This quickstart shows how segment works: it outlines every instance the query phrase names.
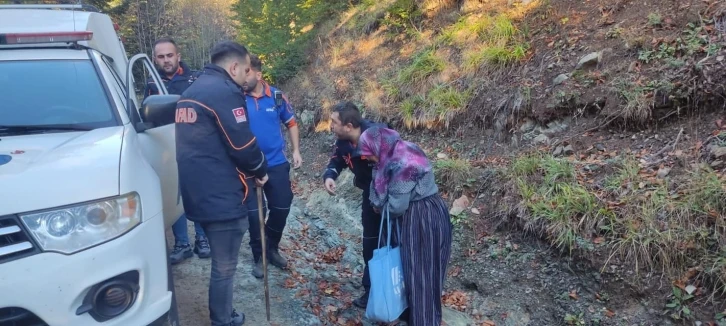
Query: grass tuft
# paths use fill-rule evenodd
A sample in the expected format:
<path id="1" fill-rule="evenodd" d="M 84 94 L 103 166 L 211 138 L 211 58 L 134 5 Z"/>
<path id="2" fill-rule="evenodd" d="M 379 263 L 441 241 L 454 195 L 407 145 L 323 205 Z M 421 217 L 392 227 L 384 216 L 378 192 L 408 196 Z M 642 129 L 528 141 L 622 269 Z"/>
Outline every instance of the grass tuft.
<path id="1" fill-rule="evenodd" d="M 726 294 L 726 229 L 726 188 L 723 178 L 708 167 L 699 167 L 684 180 L 672 183 L 642 171 L 638 161 L 631 157 L 626 157 L 619 162 L 613 175 L 603 181 L 604 192 L 585 180 L 585 176 L 579 172 L 578 164 L 543 153 L 536 153 L 516 158 L 510 166 L 508 174 L 513 178 L 526 213 L 520 217 L 525 223 L 526 230 L 545 236 L 556 247 L 570 251 L 574 248 L 592 250 L 595 237 L 609 251 L 605 267 L 616 257 L 633 264 L 637 272 L 649 272 L 658 271 L 674 276 L 692 267 L 702 271 L 702 277 L 710 282 L 711 286 L 722 294 Z"/>
<path id="2" fill-rule="evenodd" d="M 590 238 L 592 234 L 598 233 L 597 227 L 608 227 L 613 216 L 612 212 L 604 208 L 594 195 L 577 182 L 575 168 L 573 164 L 565 159 L 556 158 L 550 155 L 533 154 L 514 160 L 509 172 L 514 176 L 524 205 L 530 213 L 525 222 L 527 230 L 545 236 L 559 249 L 571 251 L 577 247 L 578 239 L 582 237 Z"/>
<path id="3" fill-rule="evenodd" d="M 400 72 L 396 81 L 400 84 L 404 84 L 408 85 L 420 82 L 432 75 L 443 70 L 447 63 L 441 58 L 436 55 L 435 49 L 429 48 L 422 51 L 415 56 L 410 64 L 402 70 Z"/>
<path id="4" fill-rule="evenodd" d="M 443 189 L 444 191 L 449 192 L 459 190 L 464 186 L 468 184 L 471 179 L 474 175 L 471 164 L 468 160 L 460 159 L 442 159 L 434 161 L 434 166 L 437 182 Z"/>

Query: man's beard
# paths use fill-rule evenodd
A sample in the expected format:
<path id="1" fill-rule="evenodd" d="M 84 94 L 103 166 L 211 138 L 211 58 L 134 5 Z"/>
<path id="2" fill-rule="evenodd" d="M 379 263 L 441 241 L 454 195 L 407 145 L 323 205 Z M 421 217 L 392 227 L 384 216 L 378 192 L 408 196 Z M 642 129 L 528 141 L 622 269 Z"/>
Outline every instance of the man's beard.
<path id="1" fill-rule="evenodd" d="M 178 71 L 179 67 L 178 65 L 171 65 L 169 66 L 163 66 L 163 68 L 164 72 L 170 75 L 175 73 Z"/>
<path id="2" fill-rule="evenodd" d="M 245 92 L 249 92 L 253 91 L 256 87 L 258 83 L 256 80 L 252 82 L 246 82 L 243 87 L 243 89 Z"/>

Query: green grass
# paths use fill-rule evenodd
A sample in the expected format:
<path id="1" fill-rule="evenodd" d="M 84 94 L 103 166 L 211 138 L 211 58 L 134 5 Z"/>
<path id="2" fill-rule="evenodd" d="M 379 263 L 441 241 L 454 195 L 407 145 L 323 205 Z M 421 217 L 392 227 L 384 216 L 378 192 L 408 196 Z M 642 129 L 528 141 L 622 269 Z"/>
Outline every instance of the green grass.
<path id="1" fill-rule="evenodd" d="M 470 96 L 470 91 L 460 91 L 451 86 L 445 86 L 439 85 L 430 91 L 428 95 L 428 100 L 431 107 L 430 111 L 431 111 L 443 118 L 444 115 L 451 112 L 457 112 L 461 110 L 465 107 Z"/>
<path id="2" fill-rule="evenodd" d="M 608 225 L 607 221 L 612 218 L 612 213 L 603 207 L 594 195 L 577 182 L 575 168 L 573 164 L 565 159 L 556 158 L 550 155 L 532 154 L 518 159 L 513 162 L 510 172 L 515 178 L 523 202 L 529 213 L 527 220 L 527 227 L 530 231 L 546 236 L 559 249 L 572 251 L 575 247 L 579 237 L 588 237 L 597 231 L 597 226 Z"/>
<path id="3" fill-rule="evenodd" d="M 656 97 L 653 93 L 659 90 L 667 94 L 674 89 L 674 85 L 670 82 L 665 80 L 653 80 L 645 82 L 638 80 L 620 78 L 613 80 L 614 90 L 625 103 L 623 108 L 620 113 L 622 118 L 626 121 L 633 122 L 644 122 L 649 120 L 652 116 Z"/>
<path id="4" fill-rule="evenodd" d="M 529 46 L 524 40 L 524 35 L 505 14 L 494 16 L 484 16 L 480 17 L 466 16 L 442 31 L 436 39 L 436 43 L 454 46 L 467 51 L 461 67 L 466 71 L 474 71 L 483 64 L 498 66 L 509 64 L 522 60 L 526 55 Z M 471 47 L 477 50 L 470 51 Z"/>
<path id="5" fill-rule="evenodd" d="M 443 70 L 447 63 L 441 58 L 437 56 L 434 48 L 427 48 L 415 55 L 411 63 L 400 71 L 396 81 L 400 84 L 404 84 L 409 85 L 423 81 L 426 78 L 434 74 Z"/>
<path id="6" fill-rule="evenodd" d="M 448 192 L 460 190 L 469 183 L 473 176 L 473 172 L 471 164 L 468 160 L 462 159 L 441 159 L 435 161 L 433 165 L 437 182 L 443 189 L 441 190 Z"/>
<path id="7" fill-rule="evenodd" d="M 522 44 L 518 44 L 511 47 L 497 45 L 489 47 L 485 47 L 481 50 L 470 55 L 465 60 L 463 66 L 468 71 L 475 69 L 485 63 L 494 66 L 501 66 L 517 62 L 521 60 L 526 56 L 527 46 Z"/>
<path id="8" fill-rule="evenodd" d="M 428 127 L 434 124 L 441 123 L 448 124 L 452 117 L 463 110 L 471 97 L 471 90 L 460 91 L 451 86 L 443 85 L 438 85 L 432 89 L 429 93 L 424 96 L 416 94 L 403 100 L 399 106 L 400 113 L 407 128 L 412 129 L 424 126 Z"/>
<path id="9" fill-rule="evenodd" d="M 527 230 L 546 237 L 555 247 L 572 252 L 573 249 L 590 250 L 594 238 L 600 237 L 606 253 L 605 267 L 616 257 L 633 264 L 636 272 L 660 272 L 674 277 L 693 267 L 702 271 L 701 276 L 708 281 L 710 287 L 722 294 L 726 294 L 726 222 L 726 191 L 724 179 L 707 167 L 698 168 L 677 182 L 672 183 L 641 172 L 640 164 L 635 158 L 627 157 L 618 162 L 613 172 L 602 184 L 604 191 L 583 180 L 579 164 L 543 153 L 535 153 L 516 158 L 509 167 L 508 176 L 513 179 L 526 214 L 520 216 Z"/>
<path id="10" fill-rule="evenodd" d="M 606 189 L 611 192 L 618 192 L 625 188 L 631 189 L 637 187 L 639 180 L 638 175 L 640 171 L 640 166 L 638 161 L 632 157 L 628 157 L 622 160 L 622 161 L 616 169 L 615 173 L 607 178 L 604 183 Z"/>

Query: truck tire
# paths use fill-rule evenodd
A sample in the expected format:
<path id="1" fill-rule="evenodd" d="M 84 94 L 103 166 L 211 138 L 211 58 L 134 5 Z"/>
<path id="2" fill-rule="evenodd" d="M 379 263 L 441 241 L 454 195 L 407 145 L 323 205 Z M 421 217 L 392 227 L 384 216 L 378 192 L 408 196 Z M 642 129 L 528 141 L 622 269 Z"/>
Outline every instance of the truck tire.
<path id="1" fill-rule="evenodd" d="M 173 273 L 169 259 L 168 253 L 166 259 L 167 264 L 168 286 L 168 290 L 172 292 L 172 300 L 170 308 L 168 312 L 163 316 L 149 326 L 182 326 L 179 319 L 178 308 L 176 297 L 176 293 L 173 280 Z M 167 245 L 167 252 L 169 251 L 168 244 Z"/>

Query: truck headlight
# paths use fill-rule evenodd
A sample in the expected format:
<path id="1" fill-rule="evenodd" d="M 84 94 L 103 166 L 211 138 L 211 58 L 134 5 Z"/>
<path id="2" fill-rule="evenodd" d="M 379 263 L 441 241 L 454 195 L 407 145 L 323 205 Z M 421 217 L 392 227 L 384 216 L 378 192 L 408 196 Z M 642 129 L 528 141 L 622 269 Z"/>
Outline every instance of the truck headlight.
<path id="1" fill-rule="evenodd" d="M 66 254 L 71 254 L 113 239 L 127 232 L 140 223 L 141 219 L 141 206 L 138 194 L 132 193 L 120 197 L 45 211 L 20 216 L 24 224 L 44 251 L 53 251 Z"/>

